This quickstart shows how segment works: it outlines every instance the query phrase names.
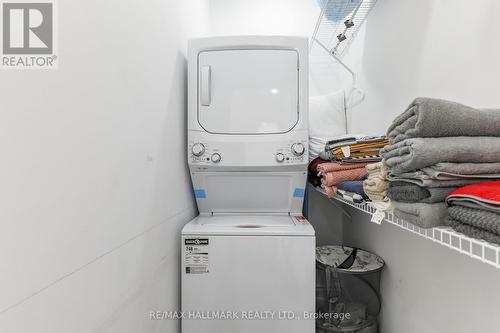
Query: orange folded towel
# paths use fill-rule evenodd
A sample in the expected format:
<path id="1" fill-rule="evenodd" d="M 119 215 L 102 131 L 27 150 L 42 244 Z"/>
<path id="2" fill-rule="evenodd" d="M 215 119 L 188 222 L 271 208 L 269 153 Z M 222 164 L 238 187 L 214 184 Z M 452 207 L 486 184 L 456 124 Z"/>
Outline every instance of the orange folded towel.
<path id="1" fill-rule="evenodd" d="M 325 193 L 328 197 L 332 197 L 336 195 L 336 190 L 338 189 L 334 186 L 322 186 L 323 190 L 324 188 Z"/>
<path id="2" fill-rule="evenodd" d="M 322 185 L 327 186 L 334 186 L 343 181 L 361 180 L 365 179 L 367 175 L 367 170 L 363 167 L 364 168 L 359 168 L 348 170 L 335 171 L 324 173 L 321 177 L 321 181 Z"/>
<path id="3" fill-rule="evenodd" d="M 337 171 L 347 170 L 358 169 L 364 169 L 366 165 L 370 164 L 368 163 L 348 163 L 330 162 L 326 162 L 328 163 L 323 163 L 318 165 L 317 168 L 318 172 L 325 173 Z"/>

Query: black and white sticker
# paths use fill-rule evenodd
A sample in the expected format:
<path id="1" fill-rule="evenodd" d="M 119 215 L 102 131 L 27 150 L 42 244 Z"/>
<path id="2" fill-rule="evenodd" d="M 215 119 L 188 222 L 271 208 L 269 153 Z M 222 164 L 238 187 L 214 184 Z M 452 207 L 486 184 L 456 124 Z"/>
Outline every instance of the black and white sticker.
<path id="1" fill-rule="evenodd" d="M 186 274 L 204 274 L 209 272 L 209 239 L 205 238 L 188 238 L 184 240 L 185 251 L 185 255 L 184 259 L 185 263 L 185 270 Z"/>

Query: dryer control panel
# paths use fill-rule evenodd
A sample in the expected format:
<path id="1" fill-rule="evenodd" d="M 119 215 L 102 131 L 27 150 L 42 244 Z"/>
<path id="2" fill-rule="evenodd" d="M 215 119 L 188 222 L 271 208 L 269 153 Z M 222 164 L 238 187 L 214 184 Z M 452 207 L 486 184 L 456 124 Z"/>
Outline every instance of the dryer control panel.
<path id="1" fill-rule="evenodd" d="M 220 149 L 214 148 L 213 150 L 209 142 L 191 142 L 189 145 L 189 150 L 188 154 L 190 163 L 203 164 L 209 164 L 207 165 L 222 163 L 223 155 Z"/>
<path id="2" fill-rule="evenodd" d="M 282 148 L 277 150 L 275 154 L 275 159 L 277 163 L 284 164 L 290 164 L 301 163 L 305 160 L 306 150 L 306 142 L 302 141 L 296 141 L 298 142 L 291 141 Z"/>
<path id="3" fill-rule="evenodd" d="M 308 155 L 307 140 L 300 138 L 291 138 L 285 141 L 273 141 L 259 142 L 251 141 L 243 142 L 220 140 L 209 141 L 199 138 L 202 140 L 193 140 L 188 143 L 188 163 L 191 165 L 201 166 L 250 167 L 261 167 L 295 165 L 302 165 L 308 163 Z"/>

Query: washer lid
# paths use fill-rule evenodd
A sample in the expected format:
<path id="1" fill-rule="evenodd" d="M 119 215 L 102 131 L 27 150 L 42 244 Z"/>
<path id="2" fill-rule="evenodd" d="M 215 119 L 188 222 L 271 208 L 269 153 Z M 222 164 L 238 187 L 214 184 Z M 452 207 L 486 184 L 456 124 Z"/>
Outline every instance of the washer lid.
<path id="1" fill-rule="evenodd" d="M 307 220 L 302 216 L 274 215 L 220 215 L 218 216 L 199 216 L 187 224 L 183 229 L 182 234 L 236 235 L 242 235 L 246 236 L 253 235 L 299 236 L 314 236 L 314 230 Z"/>

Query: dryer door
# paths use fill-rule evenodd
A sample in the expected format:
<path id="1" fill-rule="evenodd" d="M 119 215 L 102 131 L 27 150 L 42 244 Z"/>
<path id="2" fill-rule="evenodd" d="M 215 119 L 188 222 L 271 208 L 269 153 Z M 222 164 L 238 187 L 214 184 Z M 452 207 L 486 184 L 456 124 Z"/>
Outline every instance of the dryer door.
<path id="1" fill-rule="evenodd" d="M 252 50 L 225 50 L 200 52 L 198 58 L 198 122 L 207 132 L 223 134 L 265 134 L 284 133 L 289 131 L 298 123 L 298 53 L 293 50 L 281 50 L 256 49 Z"/>

